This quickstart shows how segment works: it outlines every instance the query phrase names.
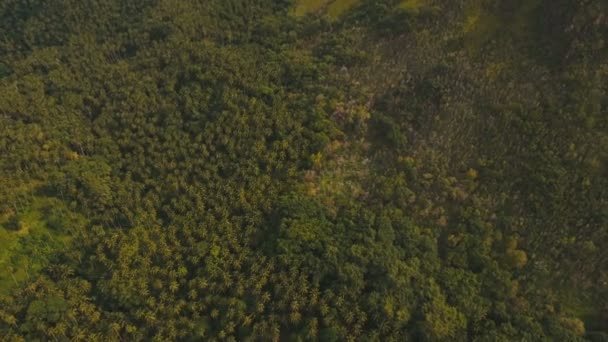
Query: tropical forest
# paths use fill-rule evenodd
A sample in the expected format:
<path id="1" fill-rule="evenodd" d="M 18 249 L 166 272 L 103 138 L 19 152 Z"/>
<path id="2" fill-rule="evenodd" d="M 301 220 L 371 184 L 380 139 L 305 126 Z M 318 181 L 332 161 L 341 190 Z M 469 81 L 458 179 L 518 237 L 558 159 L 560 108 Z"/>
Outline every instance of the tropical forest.
<path id="1" fill-rule="evenodd" d="M 448 342 L 575 341 L 608 342 L 608 2 L 604 0 L 0 0 L 0 341 L 309 341 Z"/>

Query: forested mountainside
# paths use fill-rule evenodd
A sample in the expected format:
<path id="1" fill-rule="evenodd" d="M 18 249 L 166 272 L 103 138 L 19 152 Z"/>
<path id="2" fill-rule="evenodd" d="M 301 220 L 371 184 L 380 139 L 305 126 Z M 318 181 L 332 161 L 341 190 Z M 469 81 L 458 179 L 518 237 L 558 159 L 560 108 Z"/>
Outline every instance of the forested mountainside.
<path id="1" fill-rule="evenodd" d="M 1 0 L 0 11 L 0 341 L 608 341 L 608 2 L 599 0 Z"/>

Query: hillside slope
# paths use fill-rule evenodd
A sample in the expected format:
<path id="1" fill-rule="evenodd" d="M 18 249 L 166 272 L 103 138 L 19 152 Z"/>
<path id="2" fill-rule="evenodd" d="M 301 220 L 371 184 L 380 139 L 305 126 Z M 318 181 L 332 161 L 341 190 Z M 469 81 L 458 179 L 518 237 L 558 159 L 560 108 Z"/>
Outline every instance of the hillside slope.
<path id="1" fill-rule="evenodd" d="M 608 98 L 608 48 L 608 7 L 601 0 L 570 1 L 434 0 L 284 1 L 70 0 L 34 1 L 6 0 L 0 7 L 0 88 L 0 324 L 0 335 L 7 340 L 166 341 L 180 340 L 367 341 L 608 341 Z"/>

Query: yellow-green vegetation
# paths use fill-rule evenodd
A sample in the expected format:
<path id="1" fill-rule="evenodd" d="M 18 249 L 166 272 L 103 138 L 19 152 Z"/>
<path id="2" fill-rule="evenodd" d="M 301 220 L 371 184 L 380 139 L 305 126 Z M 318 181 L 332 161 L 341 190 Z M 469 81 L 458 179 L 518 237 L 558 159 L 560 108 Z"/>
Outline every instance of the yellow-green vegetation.
<path id="1" fill-rule="evenodd" d="M 476 4 L 471 6 L 469 10 L 467 10 L 467 15 L 464 22 L 463 29 L 466 35 L 468 51 L 472 53 L 476 53 L 480 47 L 498 31 L 503 25 L 501 18 L 497 15 L 483 11 L 480 4 Z"/>
<path id="2" fill-rule="evenodd" d="M 331 19 L 336 20 L 344 13 L 361 1 L 359 0 L 335 0 L 327 7 L 327 14 Z"/>
<path id="3" fill-rule="evenodd" d="M 508 33 L 520 39 L 524 39 L 533 30 L 531 26 L 535 24 L 536 17 L 532 17 L 533 11 L 537 9 L 541 4 L 543 0 L 538 0 L 520 1 L 513 5 L 515 7 L 508 13 L 494 12 L 488 11 L 483 9 L 481 1 L 474 0 L 470 3 L 466 12 L 466 16 L 463 25 L 463 30 L 466 34 L 468 47 L 469 52 L 475 52 L 486 42 L 499 32 Z"/>
<path id="4" fill-rule="evenodd" d="M 317 154 L 313 155 L 313 168 L 305 172 L 304 177 L 303 192 L 324 204 L 330 212 L 336 214 L 336 203 L 346 199 L 361 199 L 366 195 L 366 191 L 363 187 L 361 183 L 369 174 L 368 166 L 369 161 L 361 158 L 361 154 L 351 153 L 355 150 L 364 150 L 366 146 L 348 146 L 351 144 L 335 141 L 328 145 L 324 151 Z"/>
<path id="5" fill-rule="evenodd" d="M 10 260 L 12 253 L 16 246 L 18 242 L 18 237 L 17 233 L 8 230 L 0 226 L 0 295 L 6 294 L 9 288 L 13 285 L 17 285 L 17 279 L 12 279 L 12 274 L 14 274 L 11 269 Z"/>
<path id="6" fill-rule="evenodd" d="M 331 20 L 336 20 L 344 13 L 356 5 L 361 0 L 297 0 L 291 10 L 291 13 L 296 16 L 302 16 L 313 13 L 321 13 Z"/>
<path id="7" fill-rule="evenodd" d="M 397 8 L 402 10 L 416 12 L 428 6 L 430 1 L 431 0 L 404 0 L 398 4 Z"/>
<path id="8" fill-rule="evenodd" d="M 314 13 L 324 8 L 324 7 L 333 0 L 297 0 L 293 8 L 292 9 L 292 13 L 296 16 L 303 16 L 307 14 Z"/>
<path id="9" fill-rule="evenodd" d="M 604 328 L 605 322 L 602 318 L 605 303 L 601 301 L 596 300 L 587 293 L 584 294 L 576 293 L 571 289 L 564 288 L 560 293 L 559 302 L 564 306 L 564 314 L 570 322 L 568 323 L 571 325 L 579 325 L 578 331 L 582 324 L 587 331 L 600 331 Z"/>
<path id="10" fill-rule="evenodd" d="M 496 80 L 507 67 L 506 63 L 504 62 L 495 62 L 493 63 L 489 63 L 486 68 L 485 71 L 485 75 L 488 79 L 492 80 Z"/>
<path id="11" fill-rule="evenodd" d="M 0 0 L 0 324 L 0 340 L 15 341 L 523 341 L 605 341 L 608 337 L 608 230 L 608 144 L 607 17 L 605 1 L 497 0 L 369 0 L 351 1 L 201 0 L 123 1 Z"/>
<path id="12" fill-rule="evenodd" d="M 49 209 L 61 204 L 51 198 L 36 198 L 27 210 L 8 219 L 0 227 L 0 295 L 6 295 L 13 288 L 36 274 L 46 263 L 57 248 L 65 248 L 71 239 L 67 226 L 64 231 L 58 227 L 51 228 L 47 224 L 47 219 L 53 219 L 55 224 L 60 221 L 69 222 L 66 217 L 57 216 L 57 213 L 49 214 Z"/>

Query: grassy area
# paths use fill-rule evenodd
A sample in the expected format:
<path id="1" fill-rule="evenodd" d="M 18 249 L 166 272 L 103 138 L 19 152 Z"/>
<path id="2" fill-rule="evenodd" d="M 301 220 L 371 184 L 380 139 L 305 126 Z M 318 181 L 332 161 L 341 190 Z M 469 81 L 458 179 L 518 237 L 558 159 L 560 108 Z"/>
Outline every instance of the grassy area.
<path id="1" fill-rule="evenodd" d="M 298 0 L 292 10 L 292 14 L 296 16 L 303 16 L 309 14 L 318 12 L 323 10 L 323 13 L 331 20 L 336 20 L 344 13 L 361 1 L 359 0 Z"/>
<path id="2" fill-rule="evenodd" d="M 468 9 L 466 18 L 463 26 L 463 30 L 467 38 L 467 49 L 471 52 L 477 51 L 484 43 L 490 39 L 500 31 L 507 32 L 521 40 L 531 31 L 530 27 L 534 19 L 531 15 L 536 8 L 541 4 L 541 0 L 530 0 L 523 2 L 507 15 L 499 13 L 491 13 L 482 10 L 480 2 L 475 3 Z M 406 0 L 406 2 L 420 2 L 425 0 Z"/>
<path id="3" fill-rule="evenodd" d="M 396 7 L 399 9 L 407 11 L 418 11 L 428 6 L 428 0 L 404 0 Z"/>
<path id="4" fill-rule="evenodd" d="M 70 241 L 70 234 L 65 230 L 51 229 L 48 224 L 50 218 L 47 214 L 47 209 L 61 203 L 52 198 L 36 198 L 28 209 L 19 216 L 18 222 L 19 230 L 13 230 L 0 225 L 0 295 L 6 295 L 14 285 L 32 276 L 44 266 L 54 251 L 67 245 Z"/>
<path id="5" fill-rule="evenodd" d="M 12 251 L 18 246 L 19 239 L 17 234 L 8 230 L 1 226 L 0 227 L 0 294 L 4 293 L 6 289 L 15 284 L 16 280 L 12 280 L 10 269 L 10 259 Z"/>
<path id="6" fill-rule="evenodd" d="M 342 14 L 357 4 L 361 0 L 336 0 L 330 4 L 327 10 L 327 14 L 331 20 L 335 20 L 339 18 Z"/>
<path id="7" fill-rule="evenodd" d="M 329 0 L 298 0 L 295 5 L 292 13 L 296 16 L 303 16 L 310 13 L 313 13 L 321 9 L 331 1 Z"/>

